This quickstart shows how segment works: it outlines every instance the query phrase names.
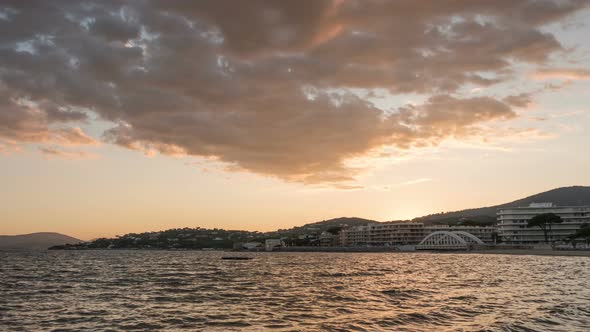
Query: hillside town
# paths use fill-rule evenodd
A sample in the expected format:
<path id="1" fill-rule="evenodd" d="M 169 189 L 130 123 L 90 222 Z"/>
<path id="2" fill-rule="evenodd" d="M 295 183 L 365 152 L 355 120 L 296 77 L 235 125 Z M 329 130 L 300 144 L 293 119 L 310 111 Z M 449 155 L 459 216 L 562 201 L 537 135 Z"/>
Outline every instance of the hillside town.
<path id="1" fill-rule="evenodd" d="M 590 206 L 558 206 L 551 203 L 532 203 L 524 207 L 503 208 L 497 211 L 497 221 L 492 225 L 481 224 L 467 218 L 460 218 L 451 224 L 433 224 L 412 221 L 398 222 L 379 222 L 356 218 L 341 218 L 329 220 L 290 229 L 283 229 L 272 232 L 240 231 L 217 229 L 193 228 L 172 229 L 160 232 L 132 233 L 114 238 L 102 238 L 87 242 L 56 246 L 50 249 L 136 249 L 205 250 L 268 251 L 402 251 L 427 250 L 466 250 L 490 248 L 531 248 L 538 246 L 578 249 L 588 248 L 590 240 Z M 555 215 L 558 221 L 536 227 L 529 224 L 534 217 L 541 215 Z"/>

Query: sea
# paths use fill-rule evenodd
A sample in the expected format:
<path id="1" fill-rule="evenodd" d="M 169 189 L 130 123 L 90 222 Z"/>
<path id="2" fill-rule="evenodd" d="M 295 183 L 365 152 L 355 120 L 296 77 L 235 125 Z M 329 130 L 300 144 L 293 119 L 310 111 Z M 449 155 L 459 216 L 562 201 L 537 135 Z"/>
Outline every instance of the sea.
<path id="1" fill-rule="evenodd" d="M 106 251 L 0 251 L 0 331 L 590 331 L 590 257 L 556 257 L 521 255 L 406 253 L 235 253 L 191 251 Z M 241 255 L 254 258 L 250 260 L 222 260 L 226 255 Z"/>

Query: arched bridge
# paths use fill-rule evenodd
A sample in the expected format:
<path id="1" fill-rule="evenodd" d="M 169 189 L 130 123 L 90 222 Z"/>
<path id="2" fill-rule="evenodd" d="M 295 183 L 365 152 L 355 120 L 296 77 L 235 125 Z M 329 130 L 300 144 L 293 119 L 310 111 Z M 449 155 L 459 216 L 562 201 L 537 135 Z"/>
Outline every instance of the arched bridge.
<path id="1" fill-rule="evenodd" d="M 416 247 L 416 249 L 435 250 L 465 250 L 474 245 L 482 245 L 486 244 L 482 240 L 470 233 L 462 231 L 436 231 L 426 236 Z"/>

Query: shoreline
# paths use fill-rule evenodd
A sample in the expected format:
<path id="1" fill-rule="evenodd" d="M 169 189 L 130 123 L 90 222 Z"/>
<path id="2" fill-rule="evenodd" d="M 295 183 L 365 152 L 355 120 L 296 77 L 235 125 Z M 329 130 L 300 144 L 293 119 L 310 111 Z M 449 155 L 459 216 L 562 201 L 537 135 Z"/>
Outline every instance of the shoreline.
<path id="1" fill-rule="evenodd" d="M 446 255 L 461 254 L 474 254 L 497 255 L 510 255 L 533 256 L 551 256 L 574 257 L 590 257 L 590 250 L 562 250 L 540 249 L 492 249 L 488 250 L 477 250 L 463 251 L 459 250 L 453 251 L 420 250 L 410 251 L 325 251 L 321 250 L 313 251 L 310 250 L 306 251 L 275 251 L 273 252 L 306 253 L 386 253 L 413 254 L 442 254 Z"/>
<path id="2" fill-rule="evenodd" d="M 590 250 L 563 250 L 541 249 L 492 249 L 488 250 L 476 250 L 460 252 L 456 252 L 454 253 L 473 254 L 486 254 L 509 255 L 518 255 L 541 256 L 547 256 L 582 257 L 590 257 Z M 439 253 L 445 253 L 443 252 L 436 252 Z"/>
<path id="3" fill-rule="evenodd" d="M 534 256 L 552 256 L 575 257 L 590 257 L 590 250 L 563 250 L 541 249 L 490 249 L 488 250 L 470 250 L 466 251 L 458 250 L 451 250 L 447 251 L 443 250 L 438 251 L 434 250 L 425 250 L 403 251 L 399 250 L 395 251 L 320 251 L 322 250 L 314 251 L 281 251 L 284 252 L 328 252 L 351 253 L 398 253 L 403 254 L 407 253 L 412 254 L 443 254 L 447 255 L 458 254 L 474 254 L 497 255 L 511 255 Z"/>
<path id="4" fill-rule="evenodd" d="M 278 250 L 269 252 L 264 250 L 256 251 L 251 251 L 217 250 L 181 249 L 164 249 L 156 248 L 148 249 L 144 248 L 138 249 L 132 248 L 110 249 L 89 248 L 81 249 L 60 249 L 54 250 L 44 249 L 48 251 L 144 251 L 171 251 L 180 252 L 184 251 L 207 252 L 230 252 L 243 254 L 252 253 L 398 253 L 402 254 L 406 253 L 417 254 L 475 254 L 498 255 L 513 255 L 536 256 L 553 256 L 576 257 L 590 257 L 590 250 L 563 250 L 541 249 L 486 249 L 464 250 L 395 250 L 392 248 L 375 247 L 371 248 L 362 247 L 334 248 L 326 247 L 321 249 L 308 247 L 300 247 L 294 250 L 295 246 L 288 249 Z M 13 249 L 8 251 L 22 251 Z"/>

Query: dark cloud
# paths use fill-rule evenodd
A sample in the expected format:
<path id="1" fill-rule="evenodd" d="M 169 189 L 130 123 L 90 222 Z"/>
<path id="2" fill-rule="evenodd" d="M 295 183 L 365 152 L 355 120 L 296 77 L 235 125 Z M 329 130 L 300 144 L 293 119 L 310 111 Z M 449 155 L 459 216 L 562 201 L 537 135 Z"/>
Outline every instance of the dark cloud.
<path id="1" fill-rule="evenodd" d="M 135 22 L 126 20 L 122 13 L 115 12 L 107 15 L 96 18 L 89 24 L 90 33 L 97 36 L 101 36 L 109 41 L 115 41 L 124 42 L 139 37 L 140 31 L 140 26 Z"/>
<path id="2" fill-rule="evenodd" d="M 511 107 L 523 107 L 526 97 L 509 96 L 499 101 L 490 97 L 469 98 L 456 94 L 463 85 L 489 86 L 512 78 L 514 62 L 544 65 L 550 54 L 564 49 L 554 36 L 541 30 L 542 25 L 555 22 L 588 5 L 586 1 L 471 0 L 407 1 L 323 1 L 319 0 L 253 1 L 96 1 L 77 2 L 57 1 L 3 1 L 0 5 L 0 113 L 0 140 L 19 143 L 94 144 L 94 140 L 77 128 L 75 122 L 88 121 L 87 113 L 116 124 L 104 134 L 104 140 L 133 149 L 172 155 L 183 154 L 211 157 L 226 163 L 228 168 L 246 170 L 294 181 L 334 183 L 352 178 L 357 171 L 344 162 L 386 144 L 400 148 L 436 144 L 445 138 L 467 136 L 477 132 L 479 123 L 515 117 Z M 430 97 L 423 105 L 407 105 L 385 112 L 351 92 L 351 88 L 369 90 L 377 87 L 393 94 L 416 93 Z"/>
<path id="3" fill-rule="evenodd" d="M 153 2 L 158 9 L 168 11 L 194 19 L 202 20 L 221 33 L 225 41 L 224 45 L 230 52 L 242 55 L 258 54 L 264 52 L 302 50 L 309 46 L 322 41 L 322 36 L 328 34 L 335 33 L 339 24 L 337 13 L 340 1 L 294 0 L 271 1 L 265 0 L 241 1 L 224 0 L 214 1 L 198 1 L 183 0 L 179 1 L 159 1 Z"/>
<path id="4" fill-rule="evenodd" d="M 99 142 L 84 133 L 80 128 L 68 126 L 59 125 L 59 123 L 84 119 L 86 114 L 75 111 L 58 110 L 53 106 L 39 105 L 25 99 L 18 100 L 14 100 L 4 91 L 0 88 L 0 145 L 4 145 L 7 143 L 15 144 L 20 142 L 27 143 L 58 143 L 64 145 L 95 145 Z"/>

